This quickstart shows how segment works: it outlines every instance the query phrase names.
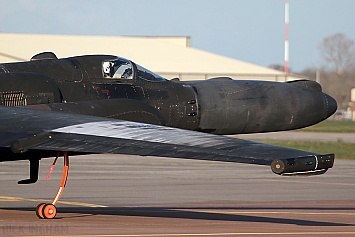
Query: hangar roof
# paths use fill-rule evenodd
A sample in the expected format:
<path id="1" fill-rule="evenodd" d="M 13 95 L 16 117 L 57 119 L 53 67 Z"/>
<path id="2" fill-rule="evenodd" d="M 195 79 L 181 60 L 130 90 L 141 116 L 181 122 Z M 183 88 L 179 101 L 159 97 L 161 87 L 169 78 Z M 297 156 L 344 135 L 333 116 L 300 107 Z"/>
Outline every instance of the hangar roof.
<path id="1" fill-rule="evenodd" d="M 237 79 L 256 79 L 278 81 L 282 81 L 299 78 L 294 75 L 287 75 L 283 72 L 204 51 L 190 47 L 190 37 L 146 37 L 124 36 L 96 36 L 74 35 L 51 35 L 29 34 L 18 34 L 0 33 L 0 63 L 19 61 L 27 61 L 34 55 L 40 52 L 48 51 L 56 54 L 58 58 L 81 55 L 94 54 L 107 54 L 120 56 L 131 60 L 169 79 L 170 78 L 178 77 L 183 80 L 190 79 L 205 79 L 218 76 L 227 76 Z"/>

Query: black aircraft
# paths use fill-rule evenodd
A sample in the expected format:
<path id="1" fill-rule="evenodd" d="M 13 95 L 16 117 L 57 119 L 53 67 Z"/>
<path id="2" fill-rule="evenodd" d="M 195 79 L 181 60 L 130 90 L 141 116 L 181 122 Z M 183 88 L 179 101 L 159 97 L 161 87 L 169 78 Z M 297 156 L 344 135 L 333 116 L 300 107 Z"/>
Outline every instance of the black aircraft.
<path id="1" fill-rule="evenodd" d="M 321 86 L 314 81 L 302 80 L 283 83 L 260 81 L 234 80 L 225 77 L 215 78 L 207 80 L 182 82 L 177 79 L 168 80 L 126 59 L 108 55 L 90 55 L 58 59 L 54 53 L 46 52 L 35 55 L 27 62 L 10 63 L 0 64 L 0 148 L 1 152 L 0 161 L 30 160 L 30 177 L 17 183 L 22 184 L 34 183 L 38 180 L 39 161 L 43 158 L 56 157 L 53 166 L 59 156 L 64 155 L 64 166 L 62 180 L 58 191 L 52 203 L 38 205 L 36 212 L 39 218 L 54 218 L 56 214 L 56 205 L 64 189 L 68 174 L 69 156 L 83 154 L 106 153 L 169 157 L 269 165 L 274 173 L 281 175 L 303 175 L 322 174 L 333 166 L 334 154 L 318 154 L 242 140 L 221 135 L 291 130 L 313 125 L 329 117 L 335 112 L 337 105 L 333 98 L 322 92 Z"/>

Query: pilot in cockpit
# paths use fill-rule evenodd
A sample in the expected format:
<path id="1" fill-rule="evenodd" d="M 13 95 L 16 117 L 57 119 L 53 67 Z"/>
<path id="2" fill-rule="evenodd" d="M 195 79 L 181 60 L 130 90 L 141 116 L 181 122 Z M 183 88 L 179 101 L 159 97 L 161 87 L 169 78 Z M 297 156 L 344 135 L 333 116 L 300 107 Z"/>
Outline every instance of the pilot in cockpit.
<path id="1" fill-rule="evenodd" d="M 114 74 L 114 63 L 112 62 L 103 62 L 103 66 L 102 64 L 104 76 L 106 78 L 112 78 Z"/>

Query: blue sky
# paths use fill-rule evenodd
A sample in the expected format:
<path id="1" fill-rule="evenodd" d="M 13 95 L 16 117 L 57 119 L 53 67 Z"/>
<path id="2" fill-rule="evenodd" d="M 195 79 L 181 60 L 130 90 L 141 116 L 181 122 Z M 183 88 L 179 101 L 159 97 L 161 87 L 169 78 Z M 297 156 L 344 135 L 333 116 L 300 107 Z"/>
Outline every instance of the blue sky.
<path id="1" fill-rule="evenodd" d="M 99 35 L 118 36 L 124 35 L 147 36 L 191 36 L 193 47 L 245 61 L 264 66 L 268 66 L 272 64 L 283 64 L 284 52 L 284 0 L 154 0 L 108 0 L 104 1 L 94 0 L 77 1 L 71 0 L 52 1 L 48 0 L 0 0 L 1 9 L 0 14 L 0 32 L 15 33 Z M 316 67 L 322 64 L 317 48 L 324 38 L 336 33 L 343 33 L 350 39 L 355 40 L 355 0 L 289 0 L 290 8 L 290 20 L 289 29 L 290 47 L 289 66 L 294 71 L 299 71 L 308 67 Z"/>

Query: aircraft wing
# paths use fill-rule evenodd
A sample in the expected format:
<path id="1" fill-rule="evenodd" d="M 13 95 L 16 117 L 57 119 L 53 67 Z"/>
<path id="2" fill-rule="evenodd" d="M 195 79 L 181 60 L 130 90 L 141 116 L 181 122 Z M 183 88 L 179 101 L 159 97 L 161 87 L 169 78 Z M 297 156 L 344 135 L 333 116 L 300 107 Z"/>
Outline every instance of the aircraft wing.
<path id="1" fill-rule="evenodd" d="M 98 117 L 37 110 L 26 108 L 0 106 L 0 148 L 10 148 L 13 153 L 23 153 L 29 150 L 44 151 L 64 151 L 82 153 L 102 153 L 125 154 L 206 160 L 266 165 L 271 165 L 272 170 L 278 174 L 310 174 L 323 173 L 333 165 L 334 158 L 333 154 L 322 155 L 308 152 L 222 136 L 191 131 L 175 128 Z"/>

